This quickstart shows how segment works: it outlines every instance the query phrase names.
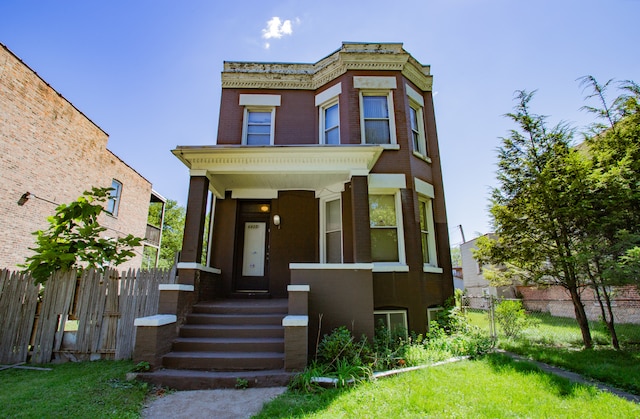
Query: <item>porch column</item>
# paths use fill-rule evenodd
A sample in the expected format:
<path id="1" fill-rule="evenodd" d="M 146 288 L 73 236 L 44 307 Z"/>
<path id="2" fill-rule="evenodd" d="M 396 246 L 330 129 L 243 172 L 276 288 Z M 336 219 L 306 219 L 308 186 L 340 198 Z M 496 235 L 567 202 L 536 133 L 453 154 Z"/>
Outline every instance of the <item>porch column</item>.
<path id="1" fill-rule="evenodd" d="M 370 225 L 369 211 L 368 188 L 368 180 L 367 176 L 353 176 L 351 180 L 352 223 L 353 227 L 353 247 L 354 263 L 371 263 L 371 248 Z"/>
<path id="2" fill-rule="evenodd" d="M 202 253 L 207 201 L 209 182 L 205 175 L 191 175 L 185 220 L 182 250 L 180 257 L 180 262 L 200 263 Z"/>

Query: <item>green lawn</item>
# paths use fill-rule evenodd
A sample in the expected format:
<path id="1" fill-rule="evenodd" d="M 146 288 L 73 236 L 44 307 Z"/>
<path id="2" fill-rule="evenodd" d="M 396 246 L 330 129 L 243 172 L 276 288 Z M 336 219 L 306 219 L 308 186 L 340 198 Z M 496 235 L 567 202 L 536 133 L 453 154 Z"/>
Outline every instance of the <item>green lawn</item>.
<path id="1" fill-rule="evenodd" d="M 574 319 L 555 317 L 546 314 L 538 313 L 532 316 L 537 324 L 524 330 L 521 337 L 517 339 L 499 339 L 498 347 L 543 362 L 558 366 L 604 382 L 640 395 L 640 349 L 637 345 L 640 341 L 640 326 L 633 324 L 621 324 L 616 327 L 623 351 L 615 351 L 610 347 L 607 333 L 599 322 L 590 322 L 591 332 L 595 345 L 594 349 L 588 350 L 582 348 L 581 333 Z M 490 325 L 485 311 L 468 310 L 467 314 L 470 322 L 488 332 Z"/>
<path id="2" fill-rule="evenodd" d="M 138 418 L 148 388 L 144 384 L 125 380 L 125 374 L 133 369 L 132 361 L 96 361 L 92 362 L 71 363 L 52 365 L 46 365 L 52 371 L 42 371 L 18 369 L 11 369 L 0 371 L 0 418 Z"/>
<path id="3" fill-rule="evenodd" d="M 543 373 L 530 363 L 515 362 L 503 355 L 493 354 L 479 359 L 450 364 L 412 372 L 343 390 L 329 390 L 313 395 L 288 392 L 265 406 L 257 418 L 474 418 L 552 418 L 567 418 L 640 417 L 640 406 L 598 391 L 593 387 L 572 384 L 566 380 Z"/>

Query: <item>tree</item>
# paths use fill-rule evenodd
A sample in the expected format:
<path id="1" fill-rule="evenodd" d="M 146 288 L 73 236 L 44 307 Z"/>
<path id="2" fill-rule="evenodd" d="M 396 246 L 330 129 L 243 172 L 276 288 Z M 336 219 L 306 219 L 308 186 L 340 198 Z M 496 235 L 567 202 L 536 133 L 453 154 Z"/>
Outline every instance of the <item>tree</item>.
<path id="1" fill-rule="evenodd" d="M 177 201 L 168 199 L 165 205 L 164 223 L 162 227 L 162 239 L 158 267 L 163 268 L 169 268 L 174 265 L 176 254 L 180 251 L 182 246 L 185 218 L 185 208 L 178 205 Z M 150 212 L 156 211 L 153 208 Z M 149 217 L 154 217 L 151 213 Z"/>
<path id="2" fill-rule="evenodd" d="M 582 107 L 598 116 L 598 121 L 591 126 L 591 134 L 586 136 L 587 151 L 592 163 L 591 181 L 590 206 L 595 210 L 587 217 L 583 217 L 581 225 L 583 246 L 581 264 L 589 280 L 601 310 L 601 315 L 608 328 L 614 348 L 619 349 L 611 301 L 611 287 L 637 282 L 637 275 L 631 275 L 637 268 L 638 259 L 633 257 L 640 252 L 640 126 L 640 88 L 634 82 L 628 81 L 618 83 L 623 92 L 612 101 L 607 100 L 607 94 L 613 80 L 601 84 L 591 76 L 581 77 L 581 84 L 593 92 L 586 99 L 596 99 L 600 106 L 594 107 L 588 106 Z"/>
<path id="3" fill-rule="evenodd" d="M 581 275 L 576 257 L 578 250 L 575 238 L 576 227 L 576 214 L 582 214 L 581 201 L 588 193 L 588 184 L 586 180 L 589 170 L 588 160 L 571 145 L 573 130 L 561 123 L 551 128 L 547 128 L 546 117 L 531 113 L 529 104 L 534 94 L 519 90 L 514 111 L 506 115 L 517 124 L 517 129 L 511 130 L 510 136 L 502 139 L 502 145 L 498 150 L 499 161 L 497 175 L 499 187 L 493 189 L 490 210 L 497 239 L 484 236 L 477 240 L 478 250 L 473 254 L 480 263 L 501 265 L 501 270 L 495 272 L 496 276 L 516 278 L 526 283 L 554 284 L 564 287 L 571 297 L 577 322 L 581 330 L 584 346 L 589 348 L 593 345 L 580 290 L 588 284 Z"/>
<path id="4" fill-rule="evenodd" d="M 30 249 L 36 253 L 25 260 L 24 271 L 32 275 L 36 283 L 45 283 L 55 271 L 67 271 L 73 268 L 93 268 L 101 271 L 106 267 L 119 265 L 135 255 L 134 248 L 141 245 L 142 238 L 136 237 L 130 234 L 124 237 L 110 238 L 99 236 L 108 229 L 99 225 L 98 217 L 104 210 L 104 203 L 109 199 L 111 188 L 99 188 L 93 187 L 91 191 L 85 191 L 81 197 L 69 204 L 63 204 L 58 206 L 54 215 L 47 218 L 50 227 L 46 230 L 39 230 L 33 233 L 36 237 L 36 247 Z"/>

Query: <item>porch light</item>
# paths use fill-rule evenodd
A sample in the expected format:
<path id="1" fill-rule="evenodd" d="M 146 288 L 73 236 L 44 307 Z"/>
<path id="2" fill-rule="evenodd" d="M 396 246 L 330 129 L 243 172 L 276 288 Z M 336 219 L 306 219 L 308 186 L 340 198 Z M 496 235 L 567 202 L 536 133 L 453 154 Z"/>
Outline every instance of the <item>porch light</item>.
<path id="1" fill-rule="evenodd" d="M 260 211 L 263 212 L 269 212 L 269 209 L 270 211 L 269 205 L 263 204 L 265 205 L 260 206 Z"/>
<path id="2" fill-rule="evenodd" d="M 278 228 L 280 228 L 281 220 L 279 215 L 274 215 L 273 218 L 274 225 L 278 226 Z"/>

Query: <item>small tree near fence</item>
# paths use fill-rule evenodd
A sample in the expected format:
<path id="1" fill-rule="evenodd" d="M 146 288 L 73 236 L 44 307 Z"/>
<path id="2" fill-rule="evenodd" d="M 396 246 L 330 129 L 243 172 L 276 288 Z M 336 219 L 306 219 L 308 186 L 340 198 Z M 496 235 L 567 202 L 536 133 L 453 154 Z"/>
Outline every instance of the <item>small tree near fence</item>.
<path id="1" fill-rule="evenodd" d="M 133 249 L 141 244 L 142 238 L 136 237 L 130 234 L 124 237 L 114 238 L 104 238 L 99 235 L 107 229 L 99 224 L 98 217 L 104 210 L 104 203 L 110 199 L 110 192 L 113 188 L 99 188 L 93 187 L 91 191 L 85 191 L 81 197 L 69 204 L 62 204 L 57 207 L 55 215 L 48 217 L 49 227 L 46 231 L 39 230 L 33 233 L 36 237 L 36 247 L 30 249 L 36 253 L 28 258 L 23 266 L 25 272 L 30 273 L 34 279 L 35 283 L 44 283 L 57 271 L 68 271 L 74 268 L 91 268 L 101 271 L 106 267 L 119 265 L 134 256 Z"/>

